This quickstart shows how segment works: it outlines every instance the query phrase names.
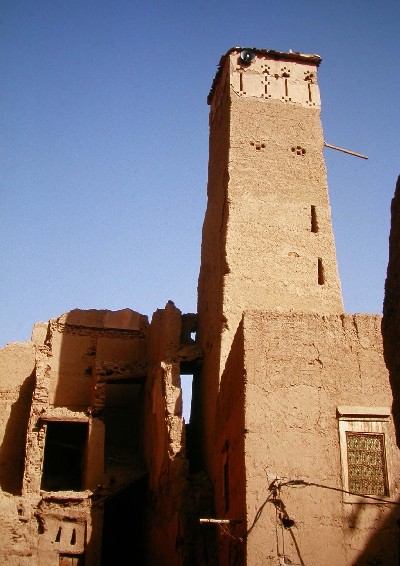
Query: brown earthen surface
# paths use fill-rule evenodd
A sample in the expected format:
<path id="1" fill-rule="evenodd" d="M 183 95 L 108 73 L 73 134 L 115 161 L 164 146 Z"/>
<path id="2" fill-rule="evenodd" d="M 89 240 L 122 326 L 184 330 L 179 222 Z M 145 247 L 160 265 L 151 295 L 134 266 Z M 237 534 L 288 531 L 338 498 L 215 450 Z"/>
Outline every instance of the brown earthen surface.
<path id="1" fill-rule="evenodd" d="M 357 407 L 390 407 L 392 398 L 387 370 L 384 361 L 379 316 L 369 315 L 322 316 L 302 313 L 283 315 L 264 313 L 246 313 L 244 317 L 244 337 L 246 388 L 245 399 L 245 458 L 248 524 L 252 525 L 257 511 L 270 493 L 269 486 L 276 477 L 277 484 L 300 480 L 327 487 L 305 486 L 282 487 L 265 507 L 263 514 L 247 539 L 249 564 L 275 564 L 279 555 L 285 554 L 294 563 L 331 565 L 333 548 L 335 566 L 372 563 L 396 564 L 399 558 L 397 520 L 400 514 L 396 505 L 385 505 L 383 500 L 356 504 L 344 503 L 339 436 L 338 407 L 342 405 Z M 390 500 L 397 501 L 399 493 L 399 454 L 394 441 L 394 425 L 390 419 L 386 437 L 388 472 L 391 485 Z M 281 527 L 282 505 L 294 524 L 292 530 Z"/>

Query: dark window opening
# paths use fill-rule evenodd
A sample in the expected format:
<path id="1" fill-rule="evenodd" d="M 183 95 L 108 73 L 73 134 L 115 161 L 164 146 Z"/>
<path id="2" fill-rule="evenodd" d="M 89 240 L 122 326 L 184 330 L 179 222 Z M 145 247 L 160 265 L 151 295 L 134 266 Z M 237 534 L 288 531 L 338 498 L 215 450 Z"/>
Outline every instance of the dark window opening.
<path id="1" fill-rule="evenodd" d="M 62 422 L 48 422 L 47 427 L 41 488 L 46 491 L 57 491 L 68 490 L 79 491 L 83 489 L 82 470 L 84 454 L 87 440 L 88 428 L 88 423 Z"/>
<path id="2" fill-rule="evenodd" d="M 316 211 L 316 207 L 313 205 L 311 205 L 311 232 L 316 233 L 318 232 L 318 224 Z"/>
<path id="3" fill-rule="evenodd" d="M 142 414 L 141 408 L 142 404 L 142 394 L 143 390 L 141 385 L 126 381 L 125 383 L 118 383 L 112 382 L 107 383 L 105 391 L 105 404 L 103 414 L 105 429 L 105 457 L 104 464 L 106 473 L 113 475 L 120 473 L 121 469 L 133 464 L 136 460 L 141 451 L 142 442 L 141 438 Z"/>
<path id="4" fill-rule="evenodd" d="M 322 259 L 320 258 L 318 258 L 318 284 L 320 285 L 324 285 L 325 281 L 324 269 Z"/>

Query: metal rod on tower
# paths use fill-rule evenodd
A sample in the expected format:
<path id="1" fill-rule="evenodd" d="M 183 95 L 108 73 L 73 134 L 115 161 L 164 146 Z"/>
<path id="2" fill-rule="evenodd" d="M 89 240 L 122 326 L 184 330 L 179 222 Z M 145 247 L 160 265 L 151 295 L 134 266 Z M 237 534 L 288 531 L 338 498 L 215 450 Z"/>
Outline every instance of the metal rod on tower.
<path id="1" fill-rule="evenodd" d="M 368 156 L 349 150 L 330 144 L 324 141 L 324 146 L 332 149 L 346 153 L 360 158 L 367 159 L 368 159 Z"/>

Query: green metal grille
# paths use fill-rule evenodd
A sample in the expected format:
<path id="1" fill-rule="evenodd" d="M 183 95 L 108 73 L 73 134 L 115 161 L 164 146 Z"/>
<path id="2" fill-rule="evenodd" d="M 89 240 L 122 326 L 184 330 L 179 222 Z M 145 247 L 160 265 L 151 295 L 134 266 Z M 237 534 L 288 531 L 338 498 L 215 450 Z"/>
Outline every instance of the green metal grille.
<path id="1" fill-rule="evenodd" d="M 388 494 L 384 441 L 384 434 L 375 434 L 346 432 L 349 485 L 349 491 L 357 494 L 376 495 L 384 496 Z"/>

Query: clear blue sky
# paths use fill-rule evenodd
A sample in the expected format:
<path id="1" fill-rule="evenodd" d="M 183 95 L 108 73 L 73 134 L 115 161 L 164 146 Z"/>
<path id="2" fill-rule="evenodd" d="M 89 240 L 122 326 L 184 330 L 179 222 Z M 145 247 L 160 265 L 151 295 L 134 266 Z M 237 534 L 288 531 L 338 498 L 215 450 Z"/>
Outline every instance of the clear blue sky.
<path id="1" fill-rule="evenodd" d="M 1 281 L 2 318 L 0 343 L 29 339 L 34 321 L 46 320 L 76 307 L 118 309 L 128 307 L 149 315 L 171 298 L 183 312 L 195 312 L 202 222 L 206 204 L 208 145 L 208 107 L 205 102 L 220 56 L 234 45 L 321 54 L 323 61 L 318 74 L 323 106 L 322 117 L 326 141 L 369 155 L 368 162 L 325 149 L 338 259 L 347 312 L 381 312 L 387 263 L 390 204 L 400 166 L 399 38 L 400 8 L 399 0 L 305 1 L 209 1 L 143 2 L 123 0 L 0 0 L 0 112 L 2 140 L 0 169 Z"/>

